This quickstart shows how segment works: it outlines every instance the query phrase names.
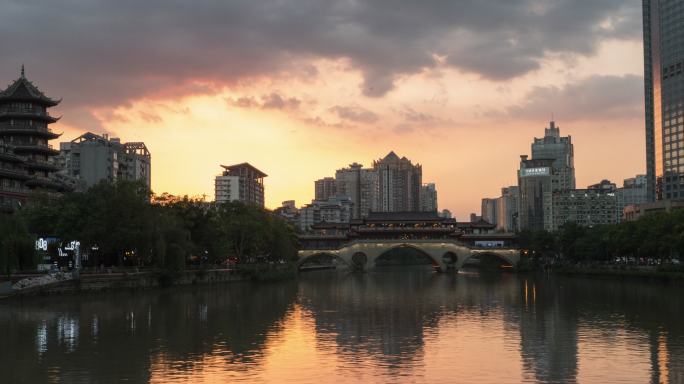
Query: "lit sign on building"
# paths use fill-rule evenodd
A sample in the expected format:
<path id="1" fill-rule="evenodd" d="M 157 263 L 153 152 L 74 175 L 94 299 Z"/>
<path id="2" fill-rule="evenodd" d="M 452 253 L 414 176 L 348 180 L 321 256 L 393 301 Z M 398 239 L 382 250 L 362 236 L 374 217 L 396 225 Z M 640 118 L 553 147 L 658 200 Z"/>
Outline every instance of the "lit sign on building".
<path id="1" fill-rule="evenodd" d="M 548 176 L 550 173 L 549 167 L 536 167 L 534 168 L 526 168 L 522 169 L 522 175 L 523 177 L 532 176 Z"/>

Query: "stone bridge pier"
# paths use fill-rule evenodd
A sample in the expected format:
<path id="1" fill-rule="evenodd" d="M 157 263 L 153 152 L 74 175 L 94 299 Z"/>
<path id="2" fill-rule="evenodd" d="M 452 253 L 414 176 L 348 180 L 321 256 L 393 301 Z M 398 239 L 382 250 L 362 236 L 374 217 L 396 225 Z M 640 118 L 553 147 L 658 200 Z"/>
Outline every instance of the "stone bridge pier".
<path id="1" fill-rule="evenodd" d="M 520 261 L 520 254 L 518 249 L 510 248 L 474 248 L 454 240 L 380 240 L 376 241 L 362 240 L 353 241 L 338 249 L 330 250 L 299 250 L 299 261 L 300 265 L 311 257 L 324 254 L 331 255 L 353 268 L 362 270 L 374 268 L 379 257 L 394 249 L 403 248 L 412 248 L 428 256 L 431 260 L 434 267 L 442 272 L 451 268 L 460 269 L 472 257 L 480 255 L 492 255 L 499 258 L 511 266 L 515 266 Z"/>

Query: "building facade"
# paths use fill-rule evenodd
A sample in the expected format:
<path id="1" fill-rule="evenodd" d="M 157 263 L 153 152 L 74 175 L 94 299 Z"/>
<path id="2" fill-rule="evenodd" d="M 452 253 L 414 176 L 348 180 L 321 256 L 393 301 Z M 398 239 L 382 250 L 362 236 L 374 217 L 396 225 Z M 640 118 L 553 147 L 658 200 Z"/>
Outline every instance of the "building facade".
<path id="1" fill-rule="evenodd" d="M 382 159 L 376 160 L 373 164 L 373 169 L 377 172 L 379 192 L 378 209 L 379 212 L 413 212 L 420 211 L 420 191 L 422 183 L 422 166 L 419 164 L 414 165 L 405 157 L 400 158 L 392 151 Z"/>
<path id="2" fill-rule="evenodd" d="M 299 227 L 299 214 L 300 216 L 299 210 L 296 206 L 295 200 L 287 200 L 282 202 L 281 207 L 276 208 L 274 211 L 275 214 L 283 218 L 288 222 L 295 227 Z"/>
<path id="3" fill-rule="evenodd" d="M 420 205 L 419 210 L 423 212 L 438 212 L 438 207 L 437 194 L 436 187 L 434 183 L 428 183 L 421 186 L 420 193 Z"/>
<path id="4" fill-rule="evenodd" d="M 0 93 L 0 205 L 5 210 L 12 210 L 25 200 L 30 190 L 38 189 L 50 192 L 62 192 L 69 188 L 54 177 L 54 172 L 59 169 L 54 162 L 54 158 L 59 152 L 52 148 L 48 141 L 58 138 L 60 134 L 54 133 L 48 126 L 59 120 L 49 115 L 48 108 L 58 105 L 60 101 L 47 97 L 31 82 L 26 77 L 22 66 L 20 77 Z"/>
<path id="5" fill-rule="evenodd" d="M 509 233 L 515 232 L 518 228 L 518 222 L 519 188 L 516 186 L 511 186 L 502 188 L 501 197 L 497 199 L 497 210 L 498 214 L 497 219 L 497 230 Z"/>
<path id="6" fill-rule="evenodd" d="M 481 202 L 481 219 L 491 224 L 498 224 L 498 198 L 483 198 Z"/>
<path id="7" fill-rule="evenodd" d="M 648 201 L 684 198 L 684 76 L 683 72 L 684 60 L 684 3 L 672 0 L 643 0 L 644 72 L 645 87 L 647 182 Z"/>
<path id="8" fill-rule="evenodd" d="M 331 177 L 327 177 L 315 181 L 315 200 L 325 200 L 331 197 L 336 196 L 337 193 L 336 182 L 335 178 Z"/>
<path id="9" fill-rule="evenodd" d="M 58 162 L 64 173 L 69 177 L 81 181 L 77 185 L 87 188 L 91 187 L 101 181 L 114 182 L 118 180 L 141 181 L 149 188 L 151 188 L 151 155 L 145 144 L 140 142 L 122 143 L 119 138 L 109 138 L 108 134 L 100 135 L 88 132 L 69 142 L 60 142 L 60 153 L 58 157 Z"/>
<path id="10" fill-rule="evenodd" d="M 362 164 L 354 163 L 347 168 L 337 170 L 335 176 L 337 196 L 350 198 L 353 204 L 353 209 L 352 216 L 356 219 L 367 217 L 370 212 L 378 210 L 378 198 L 379 192 L 378 175 L 373 169 L 363 168 Z"/>
<path id="11" fill-rule="evenodd" d="M 221 165 L 224 170 L 222 174 L 215 177 L 215 201 L 218 203 L 223 203 L 231 201 L 238 201 L 247 204 L 255 205 L 263 208 L 265 204 L 263 178 L 268 176 L 266 174 L 246 162 L 229 166 Z"/>
<path id="12" fill-rule="evenodd" d="M 553 159 L 553 167 L 555 171 L 554 180 L 555 178 L 554 187 L 557 190 L 567 190 L 576 189 L 574 161 L 574 145 L 573 147 L 571 136 L 561 137 L 559 127 L 555 125 L 555 121 L 550 121 L 549 127 L 545 129 L 545 134 L 543 138 L 535 138 L 531 146 L 532 159 Z"/>
<path id="13" fill-rule="evenodd" d="M 617 208 L 617 198 L 615 189 L 603 188 L 590 188 L 588 189 L 579 189 L 560 191 L 555 191 L 553 195 L 553 224 L 551 230 L 557 230 L 567 223 L 573 223 L 582 226 L 588 227 L 597 225 L 614 224 L 618 222 Z"/>
<path id="14" fill-rule="evenodd" d="M 552 230 L 553 224 L 552 206 L 553 192 L 558 190 L 555 186 L 558 179 L 555 171 L 553 167 L 554 159 L 528 159 L 526 155 L 522 155 L 518 175 L 519 199 L 519 229 L 524 230 Z"/>
<path id="15" fill-rule="evenodd" d="M 648 214 L 672 212 L 672 211 L 684 209 L 684 199 L 670 199 L 668 200 L 661 200 L 654 202 L 650 202 L 634 205 L 629 205 L 624 208 L 623 215 L 623 221 L 635 221 Z"/>
<path id="16" fill-rule="evenodd" d="M 623 214 L 625 207 L 632 205 L 639 205 L 648 202 L 647 175 L 638 175 L 633 178 L 625 179 L 623 183 L 623 187 L 617 189 L 617 214 L 620 222 L 622 220 Z"/>
<path id="17" fill-rule="evenodd" d="M 322 200 L 315 200 L 311 203 L 299 209 L 299 226 L 301 230 L 305 232 L 310 230 L 315 225 L 324 223 L 347 224 L 351 222 L 353 214 L 353 204 L 350 198 L 345 196 L 337 196 Z"/>

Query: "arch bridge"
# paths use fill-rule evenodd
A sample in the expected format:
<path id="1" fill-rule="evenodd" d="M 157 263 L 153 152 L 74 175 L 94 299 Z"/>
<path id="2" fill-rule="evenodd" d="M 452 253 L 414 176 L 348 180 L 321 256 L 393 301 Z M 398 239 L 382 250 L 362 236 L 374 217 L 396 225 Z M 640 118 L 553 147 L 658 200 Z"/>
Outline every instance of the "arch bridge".
<path id="1" fill-rule="evenodd" d="M 389 239 L 387 240 L 353 240 L 335 249 L 303 249 L 298 252 L 300 266 L 312 257 L 320 255 L 330 255 L 341 260 L 346 264 L 356 269 L 366 269 L 375 267 L 378 258 L 395 249 L 412 248 L 429 256 L 435 269 L 443 271 L 462 268 L 465 263 L 481 256 L 495 256 L 507 265 L 514 266 L 520 261 L 520 250 L 512 247 L 480 247 L 467 245 L 455 239 L 431 239 L 411 240 Z"/>

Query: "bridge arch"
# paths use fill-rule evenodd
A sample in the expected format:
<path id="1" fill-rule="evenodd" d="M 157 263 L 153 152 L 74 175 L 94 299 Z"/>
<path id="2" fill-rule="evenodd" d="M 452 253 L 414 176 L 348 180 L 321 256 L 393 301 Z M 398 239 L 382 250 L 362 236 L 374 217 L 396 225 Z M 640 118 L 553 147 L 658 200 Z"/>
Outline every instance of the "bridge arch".
<path id="1" fill-rule="evenodd" d="M 319 258 L 329 258 L 333 260 L 342 261 L 343 265 L 350 266 L 350 262 L 336 252 L 332 251 L 321 251 L 319 252 L 313 252 L 306 255 L 302 257 L 298 260 L 297 267 L 300 268 L 306 264 Z"/>
<path id="2" fill-rule="evenodd" d="M 486 250 L 472 252 L 458 264 L 462 266 L 468 264 L 475 259 L 479 259 L 481 264 L 483 260 L 487 263 L 492 263 L 492 261 L 498 261 L 501 263 L 500 266 L 506 268 L 512 268 L 517 264 L 517 260 L 512 257 L 506 253 Z"/>
<path id="3" fill-rule="evenodd" d="M 366 266 L 368 263 L 368 255 L 364 252 L 362 252 L 358 251 L 360 252 L 355 252 L 351 257 L 351 263 L 350 263 L 353 268 L 363 270 Z"/>
<path id="4" fill-rule="evenodd" d="M 473 257 L 483 257 L 478 255 L 483 255 L 487 257 L 496 256 L 504 265 L 515 266 L 520 259 L 520 251 L 516 248 L 481 248 L 462 243 L 457 240 L 451 239 L 407 240 L 392 240 L 388 239 L 380 240 L 363 240 L 351 240 L 336 249 L 308 249 L 299 251 L 300 262 L 319 253 L 329 253 L 346 262 L 346 264 L 355 269 L 375 268 L 376 260 L 380 256 L 398 248 L 412 248 L 429 257 L 432 264 L 442 271 L 450 269 L 458 270 L 469 260 Z"/>
<path id="5" fill-rule="evenodd" d="M 432 266 L 437 268 L 441 268 L 441 265 L 437 259 L 432 254 L 421 247 L 412 244 L 405 243 L 401 244 L 398 244 L 380 252 L 373 260 L 373 266 L 378 266 L 378 261 L 381 261 L 383 259 L 387 259 L 390 254 L 403 251 L 409 251 L 413 253 L 424 257 L 428 263 Z"/>
<path id="6" fill-rule="evenodd" d="M 442 261 L 448 266 L 446 267 L 452 267 L 456 265 L 459 259 L 457 253 L 456 253 L 452 251 L 448 251 L 444 253 L 442 257 Z"/>

